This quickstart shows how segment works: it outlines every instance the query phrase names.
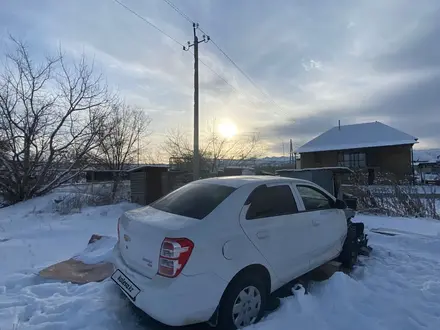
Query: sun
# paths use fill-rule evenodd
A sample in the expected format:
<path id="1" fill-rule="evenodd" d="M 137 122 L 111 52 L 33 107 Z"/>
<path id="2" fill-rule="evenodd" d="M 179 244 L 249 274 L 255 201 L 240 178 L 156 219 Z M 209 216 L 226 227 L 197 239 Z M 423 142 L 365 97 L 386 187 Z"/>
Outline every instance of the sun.
<path id="1" fill-rule="evenodd" d="M 218 129 L 219 133 L 225 138 L 230 138 L 234 137 L 237 133 L 237 128 L 235 124 L 231 122 L 225 122 L 220 124 L 219 123 Z"/>

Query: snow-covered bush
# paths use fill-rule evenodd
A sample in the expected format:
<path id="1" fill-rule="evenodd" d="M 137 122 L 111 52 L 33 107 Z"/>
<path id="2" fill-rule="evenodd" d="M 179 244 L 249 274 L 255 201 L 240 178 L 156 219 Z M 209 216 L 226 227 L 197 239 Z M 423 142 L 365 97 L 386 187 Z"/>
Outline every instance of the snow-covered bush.
<path id="1" fill-rule="evenodd" d="M 351 177 L 350 184 L 343 186 L 344 191 L 352 194 L 358 198 L 358 210 L 363 213 L 380 214 L 391 216 L 412 217 L 423 217 L 427 218 L 440 219 L 440 209 L 438 209 L 440 192 L 440 187 L 430 186 L 415 185 L 408 181 L 401 180 L 397 181 L 385 176 L 380 176 L 379 185 L 365 185 L 365 179 L 362 174 L 357 173 Z"/>
<path id="2" fill-rule="evenodd" d="M 68 214 L 81 212 L 82 209 L 86 207 L 108 205 L 124 201 L 129 201 L 130 196 L 129 182 L 123 182 L 119 187 L 114 200 L 112 188 L 112 184 L 85 184 L 68 186 L 64 188 L 64 194 L 61 194 L 60 197 L 54 200 L 54 211 L 63 215 Z"/>
<path id="3" fill-rule="evenodd" d="M 8 204 L 7 202 L 1 194 L 0 195 L 0 208 L 6 207 Z"/>
<path id="4" fill-rule="evenodd" d="M 79 213 L 84 207 L 91 206 L 98 206 L 111 204 L 106 196 L 100 195 L 92 195 L 77 193 L 70 193 L 72 194 L 65 195 L 58 199 L 54 199 L 54 211 L 58 213 L 63 215 L 75 213 Z"/>

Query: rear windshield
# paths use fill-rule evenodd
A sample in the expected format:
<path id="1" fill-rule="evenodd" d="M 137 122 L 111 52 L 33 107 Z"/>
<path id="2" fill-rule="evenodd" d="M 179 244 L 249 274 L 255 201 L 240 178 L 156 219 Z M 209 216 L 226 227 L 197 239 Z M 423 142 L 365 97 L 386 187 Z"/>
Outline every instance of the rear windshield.
<path id="1" fill-rule="evenodd" d="M 151 207 L 166 212 L 192 218 L 201 220 L 209 214 L 233 192 L 236 188 L 221 185 L 202 183 L 191 183 L 165 196 L 157 201 L 150 204 Z"/>

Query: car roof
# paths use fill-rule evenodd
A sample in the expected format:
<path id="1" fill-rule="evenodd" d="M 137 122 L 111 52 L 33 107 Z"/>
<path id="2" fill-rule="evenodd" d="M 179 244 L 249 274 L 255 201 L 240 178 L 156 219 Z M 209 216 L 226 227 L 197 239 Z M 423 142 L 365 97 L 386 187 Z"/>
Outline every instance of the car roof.
<path id="1" fill-rule="evenodd" d="M 290 183 L 311 183 L 305 180 L 294 178 L 276 176 L 258 175 L 243 175 L 239 176 L 229 176 L 209 178 L 196 181 L 200 182 L 228 186 L 238 188 L 245 185 L 252 184 L 277 183 L 289 182 Z"/>

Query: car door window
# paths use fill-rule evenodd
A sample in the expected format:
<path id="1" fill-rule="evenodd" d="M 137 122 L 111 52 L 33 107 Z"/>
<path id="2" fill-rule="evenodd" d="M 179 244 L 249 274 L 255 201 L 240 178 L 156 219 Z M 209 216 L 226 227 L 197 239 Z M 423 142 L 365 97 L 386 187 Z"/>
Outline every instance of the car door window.
<path id="1" fill-rule="evenodd" d="M 289 185 L 268 186 L 263 185 L 256 188 L 250 195 L 246 204 L 250 204 L 249 208 L 246 214 L 246 219 L 251 220 L 293 214 L 298 212 L 297 206 L 293 196 L 292 191 Z"/>
<path id="2" fill-rule="evenodd" d="M 297 185 L 297 189 L 303 201 L 304 205 L 306 211 L 312 211 L 319 210 L 328 209 L 332 208 L 333 202 L 327 195 L 320 191 L 316 188 L 309 186 L 305 186 Z"/>

